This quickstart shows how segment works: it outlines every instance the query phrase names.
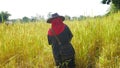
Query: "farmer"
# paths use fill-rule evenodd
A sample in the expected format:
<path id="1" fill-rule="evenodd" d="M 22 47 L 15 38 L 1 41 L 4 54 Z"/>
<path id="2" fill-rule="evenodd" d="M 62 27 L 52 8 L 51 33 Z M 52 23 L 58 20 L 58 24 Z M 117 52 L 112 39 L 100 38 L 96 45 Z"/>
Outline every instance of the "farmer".
<path id="1" fill-rule="evenodd" d="M 75 53 L 74 48 L 73 48 L 71 43 L 70 43 L 73 36 L 68 26 L 62 22 L 66 19 L 64 17 L 59 15 L 56 13 L 52 14 L 51 17 L 47 20 L 48 21 L 46 22 L 51 24 L 51 27 L 48 31 L 48 41 L 49 45 L 53 45 L 52 46 L 53 55 L 55 60 L 56 66 L 58 68 L 75 68 Z"/>

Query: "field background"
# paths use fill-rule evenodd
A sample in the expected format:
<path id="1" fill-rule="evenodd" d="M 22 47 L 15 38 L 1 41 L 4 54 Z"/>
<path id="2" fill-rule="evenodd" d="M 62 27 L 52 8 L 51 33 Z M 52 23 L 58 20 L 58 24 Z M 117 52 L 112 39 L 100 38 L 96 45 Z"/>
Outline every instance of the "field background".
<path id="1" fill-rule="evenodd" d="M 68 25 L 70 28 L 74 36 L 72 40 L 73 47 L 75 48 L 76 54 L 76 68 L 120 68 L 120 12 L 118 12 L 118 13 L 103 17 L 99 18 L 93 18 L 80 21 L 64 21 L 64 23 Z M 19 22 L 20 23 L 10 24 L 11 25 L 0 24 L 0 68 L 54 68 L 54 60 L 52 55 L 51 46 L 52 45 L 48 45 L 47 36 L 47 31 L 50 27 L 50 24 L 48 24 L 44 22 L 40 22 L 28 23 L 22 24 Z"/>

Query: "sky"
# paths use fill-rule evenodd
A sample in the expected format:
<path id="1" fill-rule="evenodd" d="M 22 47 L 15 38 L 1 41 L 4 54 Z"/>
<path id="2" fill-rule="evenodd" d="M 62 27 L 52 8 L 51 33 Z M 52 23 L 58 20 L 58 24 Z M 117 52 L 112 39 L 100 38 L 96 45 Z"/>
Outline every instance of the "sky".
<path id="1" fill-rule="evenodd" d="M 40 15 L 45 17 L 46 19 L 47 17 L 47 16 L 49 12 L 53 13 L 57 13 L 56 12 L 60 15 L 68 15 L 72 17 L 75 16 L 85 15 L 86 16 L 92 16 L 103 15 L 107 12 L 108 12 L 110 6 L 108 5 L 101 4 L 101 0 L 0 0 L 0 12 L 3 11 L 9 11 L 7 12 L 11 14 L 10 19 L 14 19 L 21 18 L 25 16 L 29 17 L 34 16 L 38 16 Z"/>

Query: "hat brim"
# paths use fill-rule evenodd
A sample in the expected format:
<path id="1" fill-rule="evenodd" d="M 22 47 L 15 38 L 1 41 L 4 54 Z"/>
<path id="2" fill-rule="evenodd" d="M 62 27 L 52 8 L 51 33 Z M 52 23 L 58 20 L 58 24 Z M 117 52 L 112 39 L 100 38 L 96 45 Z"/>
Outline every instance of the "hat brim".
<path id="1" fill-rule="evenodd" d="M 47 23 L 51 23 L 51 20 L 55 19 L 56 18 L 57 18 L 56 16 L 55 18 L 49 18 L 47 21 Z M 61 16 L 57 16 L 62 19 L 63 22 L 65 19 L 65 17 Z"/>

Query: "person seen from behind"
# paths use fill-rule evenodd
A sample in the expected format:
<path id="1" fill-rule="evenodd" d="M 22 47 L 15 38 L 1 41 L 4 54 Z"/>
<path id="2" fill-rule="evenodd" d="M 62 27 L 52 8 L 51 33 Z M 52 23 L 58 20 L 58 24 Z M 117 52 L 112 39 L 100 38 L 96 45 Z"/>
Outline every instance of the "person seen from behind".
<path id="1" fill-rule="evenodd" d="M 51 24 L 51 27 L 48 31 L 48 41 L 49 45 L 53 45 L 51 46 L 52 48 L 52 50 L 55 62 L 57 68 L 75 68 L 75 51 L 71 43 L 71 38 L 72 40 L 73 35 L 71 31 L 67 25 L 62 22 L 66 19 L 64 17 L 59 15 L 58 13 L 55 13 L 51 15 L 51 16 L 47 21 L 47 23 Z"/>

